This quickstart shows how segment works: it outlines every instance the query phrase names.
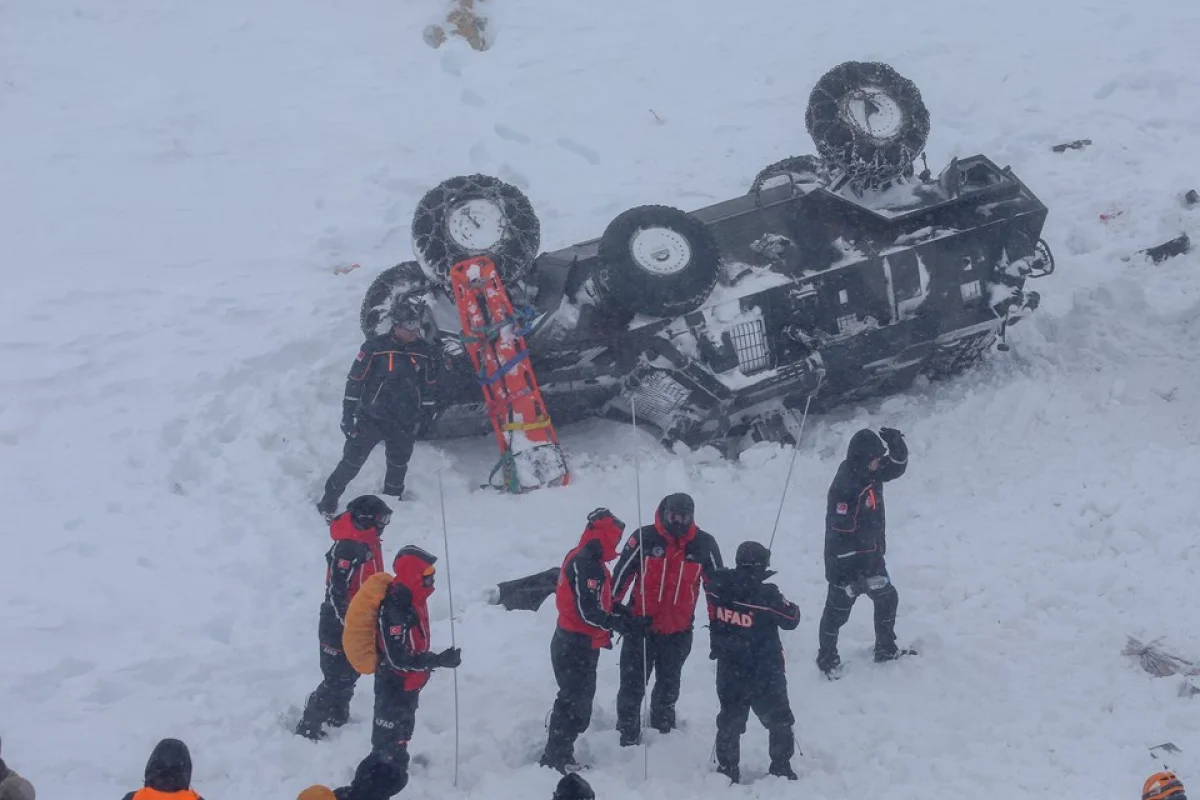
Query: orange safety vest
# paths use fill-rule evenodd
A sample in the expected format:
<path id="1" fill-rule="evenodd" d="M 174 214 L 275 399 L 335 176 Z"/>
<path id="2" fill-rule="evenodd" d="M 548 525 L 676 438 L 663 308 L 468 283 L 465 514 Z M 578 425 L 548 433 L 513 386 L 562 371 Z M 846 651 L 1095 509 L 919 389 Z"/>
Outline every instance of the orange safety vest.
<path id="1" fill-rule="evenodd" d="M 150 788 L 144 788 L 133 794 L 133 800 L 200 800 L 200 797 L 197 793 L 190 789 L 173 792 L 164 792 Z"/>

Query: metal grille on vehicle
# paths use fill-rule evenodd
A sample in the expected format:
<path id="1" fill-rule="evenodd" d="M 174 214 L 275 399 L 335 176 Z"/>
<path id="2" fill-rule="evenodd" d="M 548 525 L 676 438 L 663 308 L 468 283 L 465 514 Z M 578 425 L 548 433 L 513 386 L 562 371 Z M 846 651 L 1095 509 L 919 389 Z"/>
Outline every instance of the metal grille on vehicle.
<path id="1" fill-rule="evenodd" d="M 745 376 L 770 368 L 772 364 L 771 354 L 765 333 L 765 324 L 760 318 L 736 325 L 730 332 L 732 341 L 738 360 L 740 370 Z"/>
<path id="2" fill-rule="evenodd" d="M 628 413 L 631 407 L 630 398 L 636 402 L 637 419 L 648 421 L 661 428 L 669 427 L 673 420 L 675 411 L 683 405 L 690 395 L 690 390 L 671 377 L 666 372 L 654 371 L 642 377 L 637 388 L 624 390 L 619 397 L 619 401 Z"/>

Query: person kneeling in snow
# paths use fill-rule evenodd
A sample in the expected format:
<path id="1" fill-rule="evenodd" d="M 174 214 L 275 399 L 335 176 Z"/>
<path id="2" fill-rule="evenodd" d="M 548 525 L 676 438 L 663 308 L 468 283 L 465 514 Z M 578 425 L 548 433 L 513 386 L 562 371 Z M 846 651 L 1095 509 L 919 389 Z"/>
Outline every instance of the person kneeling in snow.
<path id="1" fill-rule="evenodd" d="M 626 525 L 606 508 L 598 508 L 591 513 L 578 545 L 565 557 L 555 590 L 558 622 L 551 641 L 551 659 L 558 690 L 550 717 L 547 743 L 539 764 L 562 772 L 575 768 L 574 742 L 589 726 L 596 688 L 599 650 L 612 647 L 612 630 L 623 634 L 638 631 L 642 636 L 649 630 L 649 618 L 634 619 L 627 609 L 612 601 L 612 576 L 606 563 L 618 558 L 618 544 Z"/>
<path id="2" fill-rule="evenodd" d="M 372 575 L 382 573 L 384 569 L 380 538 L 391 517 L 392 509 L 375 495 L 364 495 L 351 501 L 344 513 L 335 517 L 329 527 L 333 544 L 326 554 L 326 593 L 320 608 L 318 633 L 322 682 L 309 696 L 295 733 L 314 740 L 324 738 L 323 724 L 339 728 L 348 721 L 350 704 L 359 674 L 345 656 L 342 643 L 346 613 L 357 592 Z"/>
<path id="3" fill-rule="evenodd" d="M 333 790 L 319 786 L 309 787 L 301 797 L 346 800 L 385 800 L 401 792 L 408 782 L 408 745 L 413 733 L 420 692 L 435 668 L 457 668 L 461 662 L 461 652 L 456 646 L 435 654 L 430 651 L 430 628 L 427 601 L 434 590 L 435 556 L 412 544 L 401 549 L 393 562 L 394 578 L 383 572 L 369 578 L 351 603 L 347 613 L 343 645 L 348 660 L 361 675 L 374 673 L 375 704 L 370 754 L 359 764 L 350 785 Z"/>
<path id="4" fill-rule="evenodd" d="M 15 772 L 8 768 L 7 764 L 0 757 L 0 800 L 35 800 L 35 792 L 33 787 L 30 783 Z"/>
<path id="5" fill-rule="evenodd" d="M 144 788 L 126 795 L 123 800 L 204 800 L 201 796 L 191 789 L 192 762 L 188 748 L 181 740 L 167 738 L 160 741 L 153 750 L 146 765 L 144 780 Z"/>

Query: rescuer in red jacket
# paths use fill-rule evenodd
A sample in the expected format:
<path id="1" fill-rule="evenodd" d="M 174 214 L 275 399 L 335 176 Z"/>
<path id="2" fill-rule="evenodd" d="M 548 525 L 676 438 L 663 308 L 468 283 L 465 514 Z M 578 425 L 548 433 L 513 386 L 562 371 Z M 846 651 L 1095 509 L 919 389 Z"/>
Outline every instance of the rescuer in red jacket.
<path id="1" fill-rule="evenodd" d="M 574 756 L 574 741 L 589 726 L 596 686 L 599 649 L 611 648 L 612 632 L 627 634 L 639 627 L 629 611 L 612 600 L 612 577 L 606 564 L 618 556 L 617 550 L 625 525 L 606 508 L 598 508 L 591 513 L 578 545 L 568 553 L 560 569 L 556 592 L 558 621 L 550 646 L 552 665 L 559 690 L 550 716 L 547 745 L 539 763 L 562 772 L 577 768 Z"/>
<path id="2" fill-rule="evenodd" d="M 692 648 L 695 607 L 712 574 L 724 567 L 718 545 L 713 537 L 694 523 L 694 501 L 688 494 L 678 493 L 664 497 L 656 511 L 654 525 L 644 526 L 630 536 L 614 570 L 615 599 L 620 601 L 632 587 L 630 608 L 634 615 L 650 619 L 649 633 L 624 636 L 620 658 L 620 686 L 617 699 L 617 726 L 622 747 L 637 744 L 640 739 L 640 707 L 651 672 L 656 678 L 650 701 L 650 725 L 664 734 L 676 727 L 675 704 L 679 696 L 682 668 Z"/>
<path id="3" fill-rule="evenodd" d="M 301 719 L 295 731 L 299 735 L 315 740 L 326 737 L 322 725 L 339 727 L 347 722 L 358 675 L 343 651 L 342 639 L 346 612 L 355 595 L 369 577 L 384 570 L 380 538 L 392 515 L 392 509 L 375 495 L 363 495 L 352 500 L 344 513 L 334 518 L 330 524 L 330 535 L 334 542 L 326 554 L 326 593 L 320 608 L 318 632 L 322 681 L 307 699 Z"/>

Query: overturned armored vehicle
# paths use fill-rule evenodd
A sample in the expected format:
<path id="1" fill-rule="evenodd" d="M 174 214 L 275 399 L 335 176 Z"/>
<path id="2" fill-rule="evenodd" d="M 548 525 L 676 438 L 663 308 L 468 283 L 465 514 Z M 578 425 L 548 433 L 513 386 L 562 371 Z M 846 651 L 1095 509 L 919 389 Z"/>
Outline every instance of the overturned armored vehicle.
<path id="1" fill-rule="evenodd" d="M 394 300 L 423 295 L 430 307 L 430 335 L 453 338 L 459 333 L 456 312 L 446 290 L 450 266 L 473 255 L 493 258 L 515 305 L 524 309 L 529 357 L 556 426 L 596 415 L 628 420 L 635 402 L 638 421 L 656 428 L 665 444 L 715 445 L 729 453 L 750 439 L 790 440 L 794 414 L 812 396 L 812 410 L 904 389 L 919 374 L 940 378 L 966 369 L 1003 341 L 1009 327 L 1037 308 L 1038 296 L 1024 284 L 1053 271 L 1053 259 L 1041 235 L 1048 210 L 1017 176 L 981 155 L 953 160 L 939 175 L 915 171 L 929 130 L 929 117 L 916 86 L 884 64 L 848 62 L 825 74 L 811 93 L 806 121 L 819 155 L 790 158 L 763 169 L 745 195 L 688 212 L 661 206 L 634 207 L 615 218 L 599 238 L 539 255 L 540 226 L 530 202 L 518 189 L 493 177 L 477 175 L 448 179 L 421 199 L 412 227 L 418 261 L 394 266 L 377 277 L 364 300 L 361 325 L 370 336 L 385 328 Z M 468 359 L 462 356 L 461 371 L 422 436 L 435 439 L 488 433 L 489 421 Z"/>

